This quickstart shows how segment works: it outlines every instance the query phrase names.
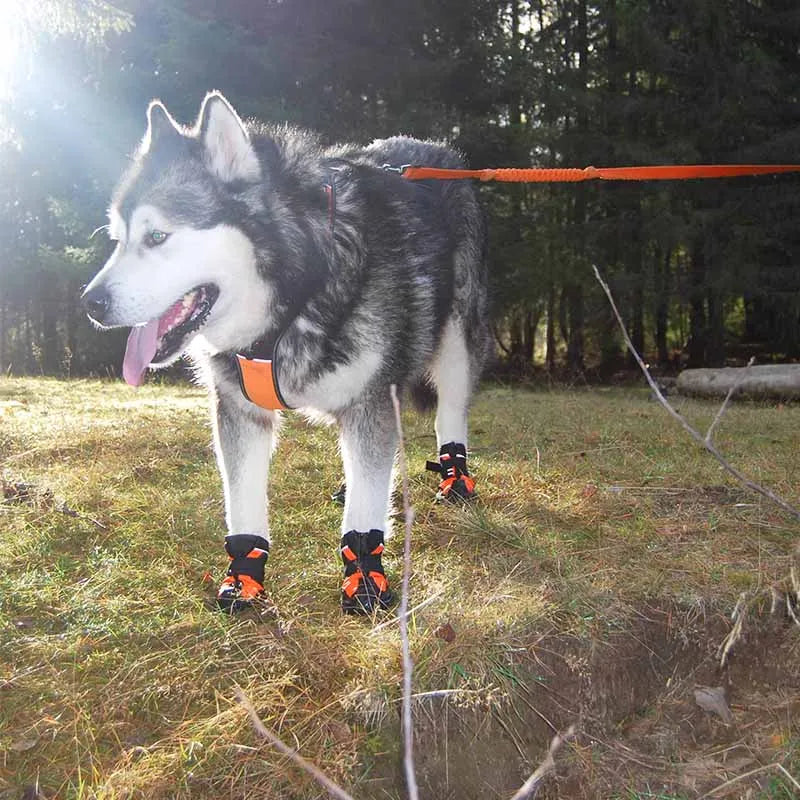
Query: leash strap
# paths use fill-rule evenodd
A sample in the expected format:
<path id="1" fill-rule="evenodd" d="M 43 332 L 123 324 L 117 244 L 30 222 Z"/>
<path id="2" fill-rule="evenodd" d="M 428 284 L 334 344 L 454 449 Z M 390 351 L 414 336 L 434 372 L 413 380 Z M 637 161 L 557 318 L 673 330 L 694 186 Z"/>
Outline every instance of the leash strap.
<path id="1" fill-rule="evenodd" d="M 756 164 L 734 165 L 678 165 L 598 168 L 594 167 L 557 169 L 545 168 L 507 168 L 474 170 L 436 168 L 405 165 L 398 167 L 384 164 L 383 169 L 396 173 L 409 180 L 437 179 L 442 180 L 477 179 L 481 181 L 522 182 L 581 182 L 590 180 L 625 181 L 708 179 L 800 172 L 800 165 L 793 164 L 773 165 Z M 257 405 L 270 410 L 289 409 L 282 397 L 277 384 L 272 358 L 249 357 L 242 354 L 235 354 L 233 361 L 238 373 L 241 389 L 246 398 Z M 331 236 L 335 232 L 336 206 L 336 173 L 340 170 L 333 166 L 329 172 L 329 182 L 323 186 L 328 202 L 328 214 Z M 308 298 L 303 298 L 303 302 L 296 303 L 296 311 L 288 316 L 293 318 Z M 268 352 L 272 355 L 282 332 Z"/>
<path id="2" fill-rule="evenodd" d="M 738 165 L 678 165 L 600 168 L 595 167 L 558 169 L 542 168 L 520 169 L 508 168 L 472 170 L 466 169 L 450 169 L 408 166 L 393 169 L 409 180 L 439 179 L 443 180 L 476 179 L 483 181 L 524 182 L 581 182 L 591 180 L 622 181 L 708 179 L 800 172 L 800 164 L 771 165 L 759 164 Z"/>

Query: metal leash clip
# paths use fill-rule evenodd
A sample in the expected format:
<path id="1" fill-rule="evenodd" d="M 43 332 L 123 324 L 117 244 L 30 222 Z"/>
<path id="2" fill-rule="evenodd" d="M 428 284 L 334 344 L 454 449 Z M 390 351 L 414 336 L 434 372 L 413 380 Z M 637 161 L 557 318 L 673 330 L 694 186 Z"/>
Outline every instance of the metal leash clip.
<path id="1" fill-rule="evenodd" d="M 412 166 L 411 164 L 407 164 L 397 167 L 387 163 L 384 163 L 381 168 L 385 171 L 395 173 L 402 176 L 404 172 Z"/>

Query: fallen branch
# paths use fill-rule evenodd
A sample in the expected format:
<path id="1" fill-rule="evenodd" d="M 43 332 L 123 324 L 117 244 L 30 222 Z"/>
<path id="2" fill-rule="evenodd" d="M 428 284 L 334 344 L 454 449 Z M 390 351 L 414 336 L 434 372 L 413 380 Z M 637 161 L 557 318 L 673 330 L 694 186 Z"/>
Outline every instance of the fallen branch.
<path id="1" fill-rule="evenodd" d="M 539 786 L 546 776 L 555 769 L 555 761 L 554 756 L 563 743 L 575 735 L 575 726 L 571 725 L 564 735 L 556 735 L 551 741 L 548 752 L 544 760 L 534 772 L 513 796 L 510 800 L 526 800 L 531 797 L 537 790 Z"/>
<path id="2" fill-rule="evenodd" d="M 259 735 L 270 743 L 273 747 L 296 763 L 300 767 L 314 777 L 316 781 L 326 789 L 331 796 L 340 800 L 355 800 L 352 796 L 330 779 L 315 765 L 304 758 L 295 750 L 286 744 L 273 732 L 264 725 L 250 701 L 241 688 L 237 686 L 234 691 L 238 701 L 246 710 L 254 728 Z"/>
<path id="3" fill-rule="evenodd" d="M 707 443 L 711 443 L 713 430 L 722 418 L 732 397 L 742 384 L 747 377 L 750 367 L 752 367 L 755 361 L 755 356 L 752 356 L 745 368 L 740 375 L 739 379 L 733 384 L 727 393 L 725 398 L 707 431 L 704 440 Z"/>
<path id="4" fill-rule="evenodd" d="M 56 497 L 50 489 L 41 489 L 34 484 L 23 481 L 10 482 L 0 477 L 0 504 L 23 504 L 49 510 L 54 510 L 69 517 L 86 520 L 103 530 L 107 530 L 105 525 L 92 517 L 85 515 L 70 507 L 64 499 L 56 503 Z"/>
<path id="5" fill-rule="evenodd" d="M 709 429 L 706 438 L 700 433 L 667 401 L 629 337 L 626 327 L 608 286 L 602 278 L 596 266 L 592 266 L 596 278 L 605 292 L 621 330 L 628 349 L 636 360 L 654 394 L 664 408 L 687 432 L 695 441 L 712 455 L 724 469 L 746 487 L 770 500 L 796 519 L 800 520 L 800 510 L 778 496 L 770 490 L 751 480 L 727 461 L 710 439 L 712 433 L 729 398 L 725 399 L 723 406 Z"/>
<path id="6" fill-rule="evenodd" d="M 404 746 L 404 767 L 408 792 L 410 800 L 418 800 L 418 790 L 414 768 L 412 715 L 411 708 L 411 694 L 413 663 L 411 658 L 408 634 L 408 601 L 411 564 L 411 532 L 413 521 L 413 510 L 410 504 L 408 480 L 408 472 L 404 444 L 401 410 L 395 384 L 391 384 L 390 391 L 393 405 L 398 436 L 404 516 L 404 551 L 403 574 L 399 618 L 403 668 L 402 719 Z"/>

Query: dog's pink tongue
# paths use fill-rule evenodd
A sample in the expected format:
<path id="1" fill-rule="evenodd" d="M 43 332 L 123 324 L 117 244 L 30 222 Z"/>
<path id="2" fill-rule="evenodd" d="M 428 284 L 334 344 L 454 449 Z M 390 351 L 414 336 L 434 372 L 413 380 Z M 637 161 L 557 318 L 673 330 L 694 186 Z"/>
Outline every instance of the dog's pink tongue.
<path id="1" fill-rule="evenodd" d="M 148 366 L 157 351 L 159 319 L 154 319 L 142 326 L 132 328 L 128 338 L 123 364 L 123 378 L 130 386 L 138 386 L 142 384 Z"/>

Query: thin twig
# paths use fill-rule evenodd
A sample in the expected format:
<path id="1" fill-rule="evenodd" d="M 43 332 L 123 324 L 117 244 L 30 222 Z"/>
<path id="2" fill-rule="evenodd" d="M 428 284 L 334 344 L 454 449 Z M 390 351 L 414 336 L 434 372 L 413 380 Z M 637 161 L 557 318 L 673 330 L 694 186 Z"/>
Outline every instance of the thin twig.
<path id="1" fill-rule="evenodd" d="M 747 592 L 742 592 L 739 597 L 731 615 L 733 626 L 718 649 L 718 654 L 720 657 L 720 669 L 724 668 L 731 650 L 738 642 L 742 636 L 744 623 L 746 618 L 748 609 L 747 602 Z"/>
<path id="2" fill-rule="evenodd" d="M 800 581 L 794 564 L 790 568 L 790 575 L 791 589 L 786 592 L 786 601 L 787 611 L 792 620 L 800 627 L 800 620 L 794 610 L 794 605 L 800 602 Z M 800 551 L 796 551 L 795 558 L 798 558 Z M 794 598 L 791 597 L 793 593 Z"/>
<path id="3" fill-rule="evenodd" d="M 406 612 L 404 616 L 406 619 L 418 611 L 442 597 L 443 592 L 439 591 L 429 597 Z M 384 629 L 400 622 L 401 616 L 399 613 L 398 615 L 377 625 L 371 629 L 368 635 L 372 636 L 376 633 Z"/>
<path id="4" fill-rule="evenodd" d="M 288 757 L 304 770 L 314 777 L 316 781 L 326 789 L 331 796 L 340 800 L 355 800 L 352 796 L 330 779 L 316 766 L 304 758 L 294 749 L 285 744 L 279 737 L 265 726 L 258 715 L 249 699 L 240 687 L 236 686 L 234 692 L 238 701 L 246 710 L 253 726 L 258 734 L 284 755 Z"/>
<path id="5" fill-rule="evenodd" d="M 800 510 L 778 496 L 770 490 L 751 480 L 726 460 L 713 443 L 709 441 L 685 420 L 683 416 L 673 408 L 664 396 L 632 342 L 629 336 L 625 325 L 608 286 L 602 278 L 596 266 L 592 266 L 596 278 L 605 292 L 621 330 L 627 346 L 639 365 L 650 387 L 661 404 L 667 411 L 687 432 L 694 440 L 711 454 L 720 464 L 724 469 L 746 487 L 766 497 L 796 519 L 800 520 Z"/>
<path id="6" fill-rule="evenodd" d="M 706 432 L 705 439 L 706 443 L 711 443 L 713 430 L 722 418 L 733 395 L 740 387 L 749 374 L 750 369 L 756 360 L 754 355 L 740 374 L 739 379 L 732 385 L 727 394 L 714 419 Z"/>
<path id="7" fill-rule="evenodd" d="M 400 468 L 402 477 L 402 487 L 404 518 L 405 522 L 403 574 L 400 607 L 400 631 L 403 667 L 403 692 L 402 713 L 404 748 L 404 768 L 409 800 L 418 800 L 418 790 L 414 768 L 411 699 L 413 664 L 411 657 L 408 633 L 408 602 L 411 565 L 411 533 L 413 521 L 413 510 L 410 504 L 407 465 L 404 443 L 401 411 L 396 386 L 392 383 L 390 390 L 395 416 L 399 445 Z"/>
<path id="8" fill-rule="evenodd" d="M 780 764 L 775 762 L 773 763 L 759 767 L 728 780 L 701 796 L 699 800 L 703 800 L 730 786 L 739 781 L 765 771 L 772 769 L 776 769 L 784 774 L 787 779 L 800 791 L 800 783 Z"/>
<path id="9" fill-rule="evenodd" d="M 800 619 L 795 612 L 793 608 L 793 604 L 791 596 L 787 592 L 786 597 L 786 603 L 787 613 L 796 625 L 800 626 Z"/>
<path id="10" fill-rule="evenodd" d="M 455 695 L 460 696 L 474 694 L 479 694 L 481 690 L 471 690 L 456 688 L 452 689 L 447 689 L 433 690 L 419 693 L 415 693 L 410 696 L 414 699 L 418 699 L 441 698 Z"/>
<path id="11" fill-rule="evenodd" d="M 540 784 L 548 774 L 555 769 L 555 762 L 554 758 L 555 754 L 565 741 L 574 736 L 575 732 L 575 726 L 571 725 L 563 736 L 557 734 L 551 741 L 547 755 L 540 765 L 513 796 L 510 800 L 526 800 L 531 797 L 537 790 Z"/>

